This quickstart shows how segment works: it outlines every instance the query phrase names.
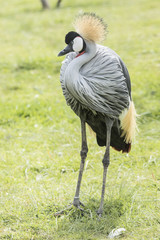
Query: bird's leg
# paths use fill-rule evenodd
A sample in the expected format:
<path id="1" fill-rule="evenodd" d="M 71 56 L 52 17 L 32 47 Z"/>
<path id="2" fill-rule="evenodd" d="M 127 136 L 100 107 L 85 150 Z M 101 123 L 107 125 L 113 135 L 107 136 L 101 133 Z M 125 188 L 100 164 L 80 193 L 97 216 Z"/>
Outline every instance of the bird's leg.
<path id="1" fill-rule="evenodd" d="M 97 212 L 99 216 L 101 216 L 103 211 L 104 198 L 105 192 L 106 181 L 107 171 L 108 167 L 110 163 L 110 145 L 111 131 L 113 124 L 113 120 L 107 117 L 105 118 L 106 124 L 106 150 L 102 161 L 104 170 L 103 171 L 103 181 L 102 186 L 101 201 L 100 206 Z"/>
<path id="2" fill-rule="evenodd" d="M 71 209 L 73 205 L 79 209 L 83 211 L 83 208 L 82 210 L 81 206 L 85 206 L 80 202 L 79 197 L 80 189 L 82 177 L 84 168 L 85 160 L 87 156 L 88 149 L 87 145 L 86 130 L 86 125 L 85 123 L 86 117 L 85 113 L 81 118 L 81 128 L 82 142 L 81 151 L 80 153 L 81 157 L 81 161 L 79 173 L 77 185 L 76 190 L 75 196 L 72 204 L 69 205 L 63 210 L 55 213 L 55 216 L 58 216 L 64 214 L 64 212 L 65 212 Z"/>
<path id="3" fill-rule="evenodd" d="M 86 132 L 85 115 L 82 115 L 81 120 L 81 128 L 82 142 L 80 156 L 81 154 L 81 160 L 79 173 L 77 185 L 76 190 L 75 196 L 73 201 L 73 205 L 82 210 L 80 207 L 80 205 L 85 206 L 80 202 L 79 197 L 80 189 L 82 177 L 84 168 L 85 160 L 87 156 L 88 148 L 87 143 Z"/>

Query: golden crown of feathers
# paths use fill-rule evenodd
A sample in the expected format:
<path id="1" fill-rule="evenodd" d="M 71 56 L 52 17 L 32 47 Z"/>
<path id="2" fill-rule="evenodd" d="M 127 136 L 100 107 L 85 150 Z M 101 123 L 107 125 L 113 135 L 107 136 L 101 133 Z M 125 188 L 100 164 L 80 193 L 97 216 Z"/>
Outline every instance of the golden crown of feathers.
<path id="1" fill-rule="evenodd" d="M 87 40 L 96 42 L 100 42 L 104 40 L 106 36 L 106 32 L 107 26 L 103 21 L 103 19 L 99 17 L 94 13 L 80 13 L 76 18 L 74 24 L 74 25 L 76 32 L 80 34 L 83 38 Z"/>

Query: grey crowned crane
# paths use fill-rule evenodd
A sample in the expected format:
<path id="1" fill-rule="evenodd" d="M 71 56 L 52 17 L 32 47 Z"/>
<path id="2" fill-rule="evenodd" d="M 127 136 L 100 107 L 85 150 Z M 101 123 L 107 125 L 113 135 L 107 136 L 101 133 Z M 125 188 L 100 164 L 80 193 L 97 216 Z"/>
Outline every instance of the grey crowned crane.
<path id="1" fill-rule="evenodd" d="M 68 33 L 65 37 L 65 42 L 67 45 L 57 56 L 61 56 L 68 54 L 62 64 L 60 75 L 60 80 L 63 92 L 67 103 L 80 119 L 81 123 L 82 145 L 80 154 L 81 156 L 81 161 L 77 185 L 75 196 L 73 201 L 73 205 L 80 209 L 82 204 L 79 198 L 80 189 L 84 165 L 88 150 L 86 132 L 86 122 L 95 133 L 98 145 L 107 147 L 102 161 L 104 170 L 103 171 L 103 180 L 100 206 L 98 210 L 98 215 L 101 215 L 103 211 L 103 207 L 106 181 L 107 171 L 110 161 L 110 145 L 116 150 L 129 153 L 131 147 L 131 143 L 135 133 L 136 127 L 136 113 L 131 95 L 131 85 L 128 71 L 125 65 L 119 56 L 112 50 L 110 48 L 99 45 L 96 43 L 103 40 L 106 34 L 106 26 L 101 18 L 100 18 L 93 13 L 84 13 L 77 16 L 74 24 L 75 30 Z"/>

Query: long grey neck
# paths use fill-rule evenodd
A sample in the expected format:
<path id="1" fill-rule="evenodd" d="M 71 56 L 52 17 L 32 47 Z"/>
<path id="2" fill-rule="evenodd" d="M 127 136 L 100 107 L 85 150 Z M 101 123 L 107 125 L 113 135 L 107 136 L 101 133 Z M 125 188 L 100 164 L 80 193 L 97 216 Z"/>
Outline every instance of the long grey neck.
<path id="1" fill-rule="evenodd" d="M 75 61 L 72 61 L 69 67 L 73 67 L 74 66 L 74 69 L 79 70 L 80 70 L 81 67 L 95 56 L 96 52 L 96 45 L 95 43 L 90 41 L 86 41 L 86 48 L 85 53 L 78 57 L 73 60 Z M 72 65 L 73 63 L 73 66 Z"/>
<path id="2" fill-rule="evenodd" d="M 80 72 L 81 67 L 86 63 L 88 62 L 95 56 L 96 52 L 96 45 L 94 42 L 86 41 L 86 49 L 85 53 L 74 59 L 70 62 L 65 72 L 65 85 L 69 92 L 76 98 L 77 98 L 75 91 L 77 89 L 74 89 L 78 86 L 78 82 L 79 82 L 81 77 Z"/>

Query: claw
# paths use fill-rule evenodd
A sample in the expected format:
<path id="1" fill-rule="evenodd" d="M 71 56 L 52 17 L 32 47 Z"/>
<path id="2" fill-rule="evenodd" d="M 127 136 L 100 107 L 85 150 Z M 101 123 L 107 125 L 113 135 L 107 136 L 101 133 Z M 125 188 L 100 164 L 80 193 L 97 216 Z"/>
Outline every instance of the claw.
<path id="1" fill-rule="evenodd" d="M 75 197 L 73 201 L 73 205 L 79 209 L 83 211 L 85 211 L 81 208 L 79 207 L 81 206 L 85 207 L 83 203 L 79 200 L 79 197 Z"/>
<path id="2" fill-rule="evenodd" d="M 60 211 L 55 213 L 55 216 L 60 216 L 64 214 L 66 212 L 72 209 L 72 206 L 74 206 L 82 212 L 86 211 L 82 208 L 81 207 L 81 206 L 85 207 L 85 206 L 78 198 L 76 199 L 75 197 L 73 203 L 69 205 L 64 209 Z"/>
<path id="3" fill-rule="evenodd" d="M 83 203 L 78 199 L 80 198 L 74 198 L 73 205 L 77 208 L 82 212 L 84 212 L 84 210 L 85 209 L 81 208 L 82 207 L 80 206 L 85 207 Z"/>
<path id="4" fill-rule="evenodd" d="M 102 213 L 103 211 L 100 207 L 97 212 L 98 217 L 101 218 L 102 217 Z"/>
<path id="5" fill-rule="evenodd" d="M 101 219 L 102 215 L 103 214 L 99 213 L 101 214 L 97 213 L 98 215 L 98 219 Z"/>
<path id="6" fill-rule="evenodd" d="M 80 205 L 84 207 L 86 206 L 80 201 L 79 200 Z"/>
<path id="7" fill-rule="evenodd" d="M 76 209 L 77 207 L 80 211 L 84 212 L 84 209 L 79 206 L 76 206 Z"/>
<path id="8" fill-rule="evenodd" d="M 72 208 L 72 204 L 69 205 L 64 209 L 60 211 L 55 213 L 55 216 L 59 216 L 64 214 L 64 213 Z"/>

